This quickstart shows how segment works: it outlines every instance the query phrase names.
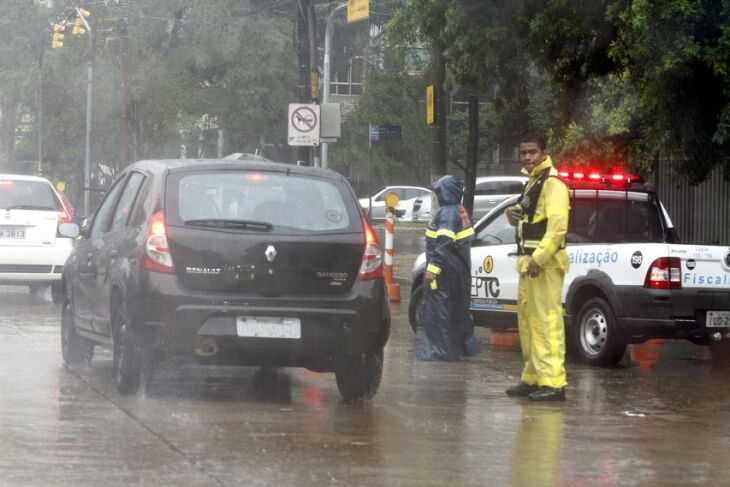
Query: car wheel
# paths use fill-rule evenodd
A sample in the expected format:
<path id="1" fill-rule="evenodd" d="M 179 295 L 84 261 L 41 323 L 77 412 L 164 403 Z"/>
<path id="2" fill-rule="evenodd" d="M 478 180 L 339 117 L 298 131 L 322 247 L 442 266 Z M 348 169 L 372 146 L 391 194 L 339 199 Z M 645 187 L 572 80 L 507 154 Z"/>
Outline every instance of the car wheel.
<path id="1" fill-rule="evenodd" d="M 577 315 L 578 317 L 577 324 L 574 329 L 575 335 L 575 350 L 579 360 L 590 365 L 613 366 L 623 357 L 626 347 L 626 343 L 618 329 L 617 323 L 613 312 L 609 304 L 605 299 L 595 296 L 582 305 Z"/>
<path id="2" fill-rule="evenodd" d="M 126 308 L 123 303 L 116 307 L 114 323 L 113 358 L 113 378 L 114 384 L 120 394 L 127 394 L 134 393 L 138 388 L 141 380 L 142 364 L 142 354 L 139 346 L 136 342 Z"/>
<path id="3" fill-rule="evenodd" d="M 94 348 L 94 344 L 78 334 L 72 313 L 70 302 L 68 299 L 64 299 L 63 306 L 61 328 L 61 348 L 63 360 L 66 364 L 73 365 L 90 362 L 93 356 Z"/>
<path id="4" fill-rule="evenodd" d="M 381 380 L 383 368 L 383 350 L 382 348 L 374 352 L 349 355 L 340 358 L 336 366 L 335 374 L 339 392 L 346 401 L 358 401 L 372 398 L 377 391 Z"/>
<path id="5" fill-rule="evenodd" d="M 417 329 L 417 320 L 416 322 L 418 308 L 423 297 L 424 288 L 422 283 L 412 292 L 410 299 L 408 312 L 410 325 L 413 332 L 415 333 Z"/>
<path id="6" fill-rule="evenodd" d="M 61 302 L 63 290 L 61 281 L 59 281 L 51 284 L 51 295 L 53 304 L 58 304 Z"/>
<path id="7" fill-rule="evenodd" d="M 709 348 L 713 361 L 718 364 L 725 366 L 730 365 L 730 340 L 726 339 L 722 339 L 722 340 L 710 343 Z"/>

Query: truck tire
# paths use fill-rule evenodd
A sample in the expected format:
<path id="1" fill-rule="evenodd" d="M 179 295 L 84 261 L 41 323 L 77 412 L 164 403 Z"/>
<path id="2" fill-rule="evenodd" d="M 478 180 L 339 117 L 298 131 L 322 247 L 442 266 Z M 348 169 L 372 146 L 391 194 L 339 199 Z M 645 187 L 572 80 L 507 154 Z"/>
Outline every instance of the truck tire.
<path id="1" fill-rule="evenodd" d="M 417 329 L 417 320 L 416 322 L 417 312 L 421 301 L 423 297 L 424 287 L 423 289 L 423 284 L 419 284 L 412 293 L 410 299 L 408 312 L 409 320 L 410 325 L 413 332 L 415 333 Z"/>
<path id="2" fill-rule="evenodd" d="M 580 308 L 577 314 L 577 319 L 574 329 L 574 349 L 578 359 L 582 362 L 590 365 L 605 366 L 614 366 L 620 361 L 626 351 L 626 342 L 618 328 L 617 321 L 609 303 L 601 297 L 593 297 L 584 303 Z"/>

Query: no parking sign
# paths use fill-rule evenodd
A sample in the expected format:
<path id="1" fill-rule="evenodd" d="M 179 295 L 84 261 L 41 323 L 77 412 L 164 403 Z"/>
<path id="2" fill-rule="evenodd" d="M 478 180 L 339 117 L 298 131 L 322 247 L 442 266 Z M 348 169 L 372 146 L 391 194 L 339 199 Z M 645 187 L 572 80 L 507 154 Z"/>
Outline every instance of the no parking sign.
<path id="1" fill-rule="evenodd" d="M 289 104 L 288 129 L 288 144 L 292 146 L 318 146 L 320 142 L 320 106 L 316 104 Z"/>

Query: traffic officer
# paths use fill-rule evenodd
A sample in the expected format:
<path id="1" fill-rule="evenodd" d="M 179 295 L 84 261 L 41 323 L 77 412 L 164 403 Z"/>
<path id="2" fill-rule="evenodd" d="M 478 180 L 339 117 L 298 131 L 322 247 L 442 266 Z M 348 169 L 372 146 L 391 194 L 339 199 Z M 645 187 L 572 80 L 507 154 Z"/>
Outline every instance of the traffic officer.
<path id="1" fill-rule="evenodd" d="M 524 365 L 519 384 L 506 390 L 507 395 L 526 396 L 533 401 L 565 401 L 566 374 L 564 365 L 565 357 L 565 337 L 561 294 L 565 275 L 569 267 L 569 259 L 565 247 L 565 237 L 568 229 L 569 209 L 569 194 L 567 186 L 559 177 L 547 152 L 545 139 L 541 135 L 530 134 L 520 138 L 519 153 L 522 171 L 530 177 L 517 204 L 504 210 L 509 222 L 516 227 L 518 251 L 517 269 L 519 274 L 518 297 L 518 315 L 519 333 Z"/>
<path id="2" fill-rule="evenodd" d="M 415 355 L 418 360 L 432 360 L 455 361 L 466 355 L 471 356 L 479 353 L 479 346 L 474 336 L 469 306 L 471 274 L 470 255 L 471 242 L 475 234 L 468 214 L 461 204 L 463 193 L 462 183 L 455 176 L 447 175 L 433 183 L 432 188 L 438 199 L 440 207 L 429 224 L 426 234 L 426 246 L 427 268 L 424 278 L 424 294 L 417 313 L 417 323 Z"/>

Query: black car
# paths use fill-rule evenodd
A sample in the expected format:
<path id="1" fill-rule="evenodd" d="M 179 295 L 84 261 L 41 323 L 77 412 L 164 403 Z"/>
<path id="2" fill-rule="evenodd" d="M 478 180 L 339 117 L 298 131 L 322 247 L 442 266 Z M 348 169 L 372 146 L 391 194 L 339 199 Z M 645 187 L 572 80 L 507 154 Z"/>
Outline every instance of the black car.
<path id="1" fill-rule="evenodd" d="M 382 269 L 382 250 L 347 180 L 333 171 L 254 160 L 152 160 L 133 163 L 117 178 L 86 229 L 72 223 L 61 225 L 60 231 L 69 237 L 81 232 L 81 238 L 63 269 L 62 350 L 66 363 L 90 361 L 95 344 L 113 348 L 113 379 L 120 394 L 136 391 L 142 378 L 161 366 L 222 365 L 304 367 L 318 371 L 335 371 L 339 391 L 347 401 L 372 397 L 379 386 L 383 365 L 383 348 L 389 336 L 390 316 Z"/>

